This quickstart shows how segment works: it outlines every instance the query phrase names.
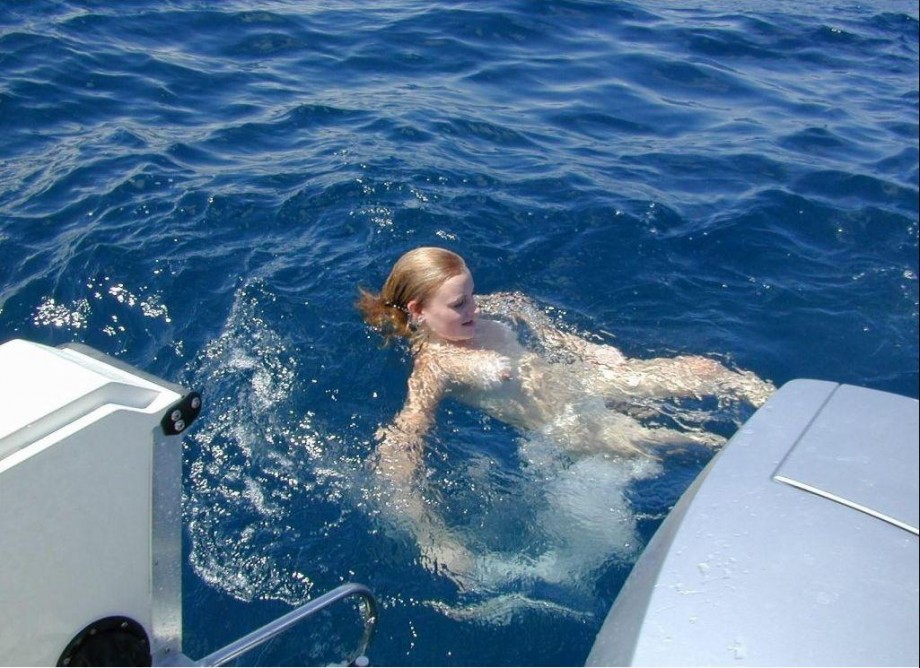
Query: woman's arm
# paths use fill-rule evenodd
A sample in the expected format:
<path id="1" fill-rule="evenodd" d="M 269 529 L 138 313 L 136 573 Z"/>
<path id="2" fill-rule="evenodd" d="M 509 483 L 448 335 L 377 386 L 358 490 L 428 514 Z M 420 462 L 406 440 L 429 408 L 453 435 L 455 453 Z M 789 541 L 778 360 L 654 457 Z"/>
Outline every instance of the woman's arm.
<path id="1" fill-rule="evenodd" d="M 439 402 L 443 396 L 446 383 L 444 372 L 423 352 L 416 360 L 408 382 L 408 392 L 406 402 L 391 424 L 379 429 L 376 468 L 388 507 L 396 516 L 397 523 L 405 524 L 419 545 L 423 563 L 430 571 L 442 573 L 462 586 L 473 567 L 474 560 L 468 551 L 445 525 L 442 519 L 423 496 L 418 475 L 423 466 L 425 438 L 433 423 Z"/>
<path id="2" fill-rule="evenodd" d="M 443 395 L 446 383 L 443 376 L 431 359 L 423 353 L 416 360 L 408 382 L 408 390 L 406 402 L 391 424 L 377 430 L 378 445 L 377 452 L 378 456 L 377 473 L 392 480 L 405 483 L 411 481 L 421 464 L 424 452 L 424 440 L 433 423 L 437 407 Z"/>
<path id="3" fill-rule="evenodd" d="M 515 318 L 525 323 L 536 336 L 539 342 L 556 361 L 563 360 L 584 362 L 597 369 L 599 378 L 606 389 L 626 396 L 658 397 L 677 396 L 729 396 L 747 401 L 758 407 L 777 389 L 773 384 L 748 371 L 733 371 L 715 360 L 699 356 L 684 356 L 646 360 L 626 357 L 616 347 L 591 342 L 573 334 L 560 330 L 548 315 L 526 296 L 518 292 L 491 294 L 478 299 L 484 312 Z"/>
<path id="4" fill-rule="evenodd" d="M 674 358 L 630 359 L 613 369 L 602 369 L 602 376 L 608 387 L 628 396 L 669 396 L 682 397 L 725 396 L 746 401 L 756 407 L 762 405 L 776 389 L 772 383 L 762 379 L 749 371 L 729 369 L 716 360 L 699 356 L 679 356 Z"/>

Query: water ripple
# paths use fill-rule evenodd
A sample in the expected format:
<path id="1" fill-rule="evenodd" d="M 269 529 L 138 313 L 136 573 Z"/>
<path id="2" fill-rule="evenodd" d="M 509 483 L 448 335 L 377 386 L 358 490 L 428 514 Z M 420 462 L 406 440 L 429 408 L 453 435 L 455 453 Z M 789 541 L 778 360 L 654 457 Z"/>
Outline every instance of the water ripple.
<path id="1" fill-rule="evenodd" d="M 355 285 L 380 285 L 394 257 L 416 244 L 447 245 L 465 254 L 482 291 L 520 289 L 558 310 L 571 326 L 637 355 L 711 352 L 777 381 L 818 376 L 918 396 L 918 21 L 916 3 L 906 0 L 816 6 L 785 0 L 727 7 L 705 2 L 425 2 L 415 0 L 317 5 L 284 0 L 208 2 L 42 0 L 0 6 L 0 333 L 56 344 L 78 339 L 169 378 L 205 387 L 210 413 L 188 448 L 186 515 L 193 541 L 189 587 L 254 602 L 268 598 L 296 603 L 345 579 L 364 579 L 384 591 L 393 631 L 376 662 L 397 664 L 580 664 L 600 618 L 628 571 L 628 564 L 603 559 L 602 531 L 588 555 L 560 523 L 528 529 L 526 512 L 504 512 L 519 490 L 538 507 L 546 488 L 529 485 L 515 434 L 450 407 L 432 453 L 450 515 L 482 543 L 513 531 L 531 560 L 491 564 L 518 569 L 505 589 L 470 595 L 421 567 L 411 545 L 380 518 L 360 476 L 375 428 L 401 406 L 407 369 L 405 350 L 380 350 L 353 312 Z M 645 540 L 706 459 L 692 454 L 621 490 L 622 543 Z M 588 556 L 596 575 L 560 585 L 554 564 L 574 562 Z M 562 561 L 542 558 L 554 540 Z M 207 636 L 206 622 L 187 633 Z M 539 639 L 521 648 L 522 633 Z"/>

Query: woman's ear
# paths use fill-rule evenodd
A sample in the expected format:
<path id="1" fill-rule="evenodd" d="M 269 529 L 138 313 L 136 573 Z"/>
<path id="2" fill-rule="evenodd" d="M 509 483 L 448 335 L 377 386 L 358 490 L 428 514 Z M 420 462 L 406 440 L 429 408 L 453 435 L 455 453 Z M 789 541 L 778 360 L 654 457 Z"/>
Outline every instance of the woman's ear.
<path id="1" fill-rule="evenodd" d="M 410 315 L 417 318 L 421 316 L 422 308 L 418 300 L 412 300 L 407 303 L 406 308 Z"/>

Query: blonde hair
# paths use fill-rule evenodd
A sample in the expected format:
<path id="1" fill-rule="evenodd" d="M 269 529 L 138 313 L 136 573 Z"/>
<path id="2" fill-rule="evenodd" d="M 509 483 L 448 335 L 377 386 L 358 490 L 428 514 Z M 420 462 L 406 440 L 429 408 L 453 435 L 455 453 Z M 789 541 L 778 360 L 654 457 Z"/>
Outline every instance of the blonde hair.
<path id="1" fill-rule="evenodd" d="M 359 287 L 360 296 L 356 305 L 367 323 L 382 333 L 387 340 L 394 336 L 406 338 L 411 340 L 416 338 L 416 331 L 411 321 L 408 305 L 415 300 L 422 307 L 445 281 L 468 270 L 464 261 L 459 255 L 443 248 L 433 247 L 420 247 L 403 254 L 393 267 L 379 295 Z"/>

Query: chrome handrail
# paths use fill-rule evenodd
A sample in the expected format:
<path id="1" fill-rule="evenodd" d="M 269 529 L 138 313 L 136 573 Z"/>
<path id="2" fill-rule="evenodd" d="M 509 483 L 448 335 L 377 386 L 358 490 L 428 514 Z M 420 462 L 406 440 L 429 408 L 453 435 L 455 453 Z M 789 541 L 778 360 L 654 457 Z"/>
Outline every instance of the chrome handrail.
<path id="1" fill-rule="evenodd" d="M 340 586 L 326 593 L 256 630 L 199 660 L 196 665 L 205 666 L 222 666 L 279 635 L 305 619 L 334 603 L 351 596 L 361 596 L 363 601 L 363 614 L 365 627 L 359 649 L 349 658 L 348 665 L 367 666 L 366 652 L 376 630 L 377 616 L 377 603 L 373 594 L 366 586 L 355 583 L 349 583 Z"/>

